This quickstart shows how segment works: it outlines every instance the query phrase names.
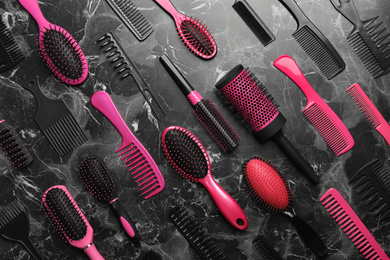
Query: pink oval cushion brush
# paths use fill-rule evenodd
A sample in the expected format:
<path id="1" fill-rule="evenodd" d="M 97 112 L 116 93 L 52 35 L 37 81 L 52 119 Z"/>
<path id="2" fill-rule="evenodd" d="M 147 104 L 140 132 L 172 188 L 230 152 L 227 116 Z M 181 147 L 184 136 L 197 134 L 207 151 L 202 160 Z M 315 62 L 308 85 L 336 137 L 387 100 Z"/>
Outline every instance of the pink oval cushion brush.
<path id="1" fill-rule="evenodd" d="M 64 29 L 47 21 L 44 17 L 41 11 L 37 0 L 19 0 L 20 4 L 31 14 L 38 24 L 39 30 L 39 37 L 38 42 L 40 53 L 49 68 L 56 76 L 59 79 L 63 82 L 70 85 L 77 85 L 84 82 L 88 75 L 88 67 L 86 59 L 81 48 L 73 37 Z"/>
<path id="2" fill-rule="evenodd" d="M 217 46 L 215 41 L 207 26 L 200 21 L 196 18 L 186 16 L 177 11 L 176 9 L 169 0 L 155 0 L 158 4 L 170 14 L 174 19 L 177 31 L 179 36 L 183 43 L 191 52 L 200 57 L 205 59 L 209 59 L 213 58 L 216 54 L 217 50 Z"/>
<path id="3" fill-rule="evenodd" d="M 315 253 L 320 256 L 323 256 L 327 253 L 328 249 L 314 229 L 296 215 L 295 211 L 292 206 L 292 199 L 291 192 L 286 181 L 284 179 L 278 168 L 267 161 L 259 157 L 254 157 L 248 160 L 243 164 L 242 169 L 245 180 L 250 189 L 253 196 L 265 207 L 270 211 L 274 213 L 282 213 L 290 218 L 299 235 L 306 245 Z"/>
<path id="4" fill-rule="evenodd" d="M 217 206 L 223 215 L 228 221 L 232 225 L 236 228 L 242 230 L 246 229 L 248 224 L 246 216 L 242 209 L 232 197 L 216 183 L 211 174 L 211 164 L 207 152 L 199 140 L 189 131 L 183 128 L 175 126 L 171 126 L 164 130 L 162 137 L 162 145 L 164 152 L 170 163 L 176 171 L 184 177 L 191 181 L 198 182 L 204 185 L 209 192 Z"/>

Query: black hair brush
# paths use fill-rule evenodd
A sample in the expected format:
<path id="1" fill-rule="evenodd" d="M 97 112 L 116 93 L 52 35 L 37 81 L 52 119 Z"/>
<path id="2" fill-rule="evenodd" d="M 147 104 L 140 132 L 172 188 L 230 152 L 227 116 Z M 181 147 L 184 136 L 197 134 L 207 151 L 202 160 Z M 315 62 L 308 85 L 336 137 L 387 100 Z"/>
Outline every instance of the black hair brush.
<path id="1" fill-rule="evenodd" d="M 253 241 L 253 243 L 255 247 L 260 254 L 264 260 L 282 260 L 282 257 L 277 253 L 273 247 L 263 235 L 258 235 Z"/>

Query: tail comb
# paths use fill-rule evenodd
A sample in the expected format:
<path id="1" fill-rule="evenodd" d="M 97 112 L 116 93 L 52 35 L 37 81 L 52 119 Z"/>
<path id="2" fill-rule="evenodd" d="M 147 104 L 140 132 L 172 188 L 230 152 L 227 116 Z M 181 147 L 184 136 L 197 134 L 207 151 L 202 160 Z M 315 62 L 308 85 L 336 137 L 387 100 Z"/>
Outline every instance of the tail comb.
<path id="1" fill-rule="evenodd" d="M 1 18 L 0 16 L 0 72 L 4 72 L 14 67 L 15 66 L 24 59 L 24 56 L 14 39 Z"/>
<path id="2" fill-rule="evenodd" d="M 320 199 L 323 205 L 349 238 L 354 244 L 361 253 L 366 259 L 377 260 L 389 260 L 389 258 L 375 239 L 366 227 L 347 202 L 337 190 L 331 187 Z"/>

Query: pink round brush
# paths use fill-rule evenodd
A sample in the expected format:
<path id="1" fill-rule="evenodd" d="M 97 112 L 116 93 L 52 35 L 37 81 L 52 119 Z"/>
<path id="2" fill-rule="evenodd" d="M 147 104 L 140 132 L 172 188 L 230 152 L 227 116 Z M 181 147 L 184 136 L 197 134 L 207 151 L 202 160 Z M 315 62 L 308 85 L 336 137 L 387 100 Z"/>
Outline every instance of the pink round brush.
<path id="1" fill-rule="evenodd" d="M 91 260 L 104 260 L 104 259 L 97 250 L 93 242 L 93 229 L 76 203 L 65 186 L 60 185 L 49 188 L 44 194 L 42 200 L 42 204 L 46 215 L 58 232 L 60 236 L 64 238 L 73 246 L 84 250 Z"/>
<path id="2" fill-rule="evenodd" d="M 232 225 L 236 228 L 242 230 L 246 229 L 248 224 L 246 216 L 242 209 L 232 197 L 216 183 L 211 174 L 211 164 L 207 153 L 205 149 L 198 139 L 189 131 L 183 128 L 175 126 L 171 126 L 164 130 L 162 137 L 162 145 L 164 152 L 170 163 L 176 171 L 184 177 L 191 181 L 198 182 L 204 185 L 209 192 L 217 206 L 223 215 L 228 221 Z"/>
<path id="3" fill-rule="evenodd" d="M 84 82 L 88 75 L 88 67 L 86 59 L 82 50 L 74 38 L 64 29 L 47 21 L 44 17 L 39 7 L 37 0 L 19 0 L 22 6 L 31 14 L 38 24 L 39 30 L 39 34 L 38 43 L 40 52 L 43 59 L 46 63 L 48 67 L 56 76 L 59 79 L 63 82 L 70 85 L 77 85 Z"/>

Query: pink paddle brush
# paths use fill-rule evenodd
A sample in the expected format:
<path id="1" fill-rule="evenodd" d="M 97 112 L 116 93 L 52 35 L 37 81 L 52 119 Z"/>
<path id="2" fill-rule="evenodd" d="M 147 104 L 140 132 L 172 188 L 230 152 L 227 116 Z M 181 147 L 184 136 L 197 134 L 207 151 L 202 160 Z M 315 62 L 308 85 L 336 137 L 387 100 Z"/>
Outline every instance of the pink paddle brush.
<path id="1" fill-rule="evenodd" d="M 37 0 L 19 0 L 20 4 L 31 14 L 38 24 L 39 30 L 39 36 L 38 43 L 40 52 L 43 59 L 46 63 L 48 67 L 56 76 L 59 79 L 63 82 L 70 85 L 77 85 L 84 82 L 88 75 L 88 67 L 86 59 L 82 50 L 74 38 L 64 29 L 47 21 L 44 17 L 39 7 Z"/>
<path id="2" fill-rule="evenodd" d="M 191 181 L 198 182 L 204 185 L 209 192 L 217 206 L 223 215 L 228 221 L 232 225 L 236 228 L 242 230 L 246 229 L 248 224 L 246 216 L 242 209 L 232 197 L 216 183 L 212 176 L 210 161 L 207 153 L 205 149 L 198 139 L 189 131 L 183 128 L 175 126 L 171 126 L 164 130 L 162 137 L 162 145 L 164 152 L 170 163 L 176 171 L 184 177 Z"/>
<path id="3" fill-rule="evenodd" d="M 308 247 L 315 253 L 320 256 L 324 256 L 328 250 L 326 246 L 315 230 L 303 220 L 297 216 L 293 207 L 292 206 L 292 199 L 291 192 L 279 169 L 267 161 L 259 157 L 254 157 L 244 162 L 242 169 L 245 180 L 253 196 L 265 207 L 270 211 L 274 213 L 282 213 L 289 217 L 301 238 Z"/>
<path id="4" fill-rule="evenodd" d="M 61 237 L 65 239 L 73 246 L 84 250 L 91 260 L 104 260 L 104 259 L 97 250 L 93 242 L 93 229 L 76 203 L 65 186 L 59 185 L 49 188 L 44 194 L 42 200 L 42 205 L 46 215 Z"/>
<path id="5" fill-rule="evenodd" d="M 169 0 L 155 0 L 158 4 L 170 14 L 174 19 L 177 31 L 179 36 L 183 43 L 191 52 L 200 57 L 205 59 L 209 59 L 213 58 L 216 54 L 217 50 L 217 46 L 215 41 L 207 26 L 197 19 L 198 18 L 188 17 L 180 13 L 176 9 Z"/>

